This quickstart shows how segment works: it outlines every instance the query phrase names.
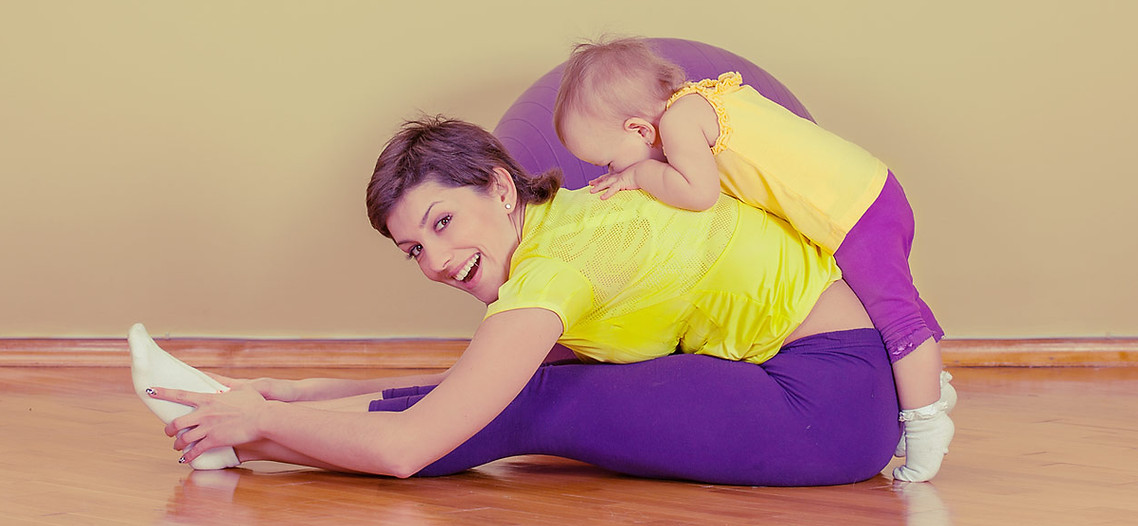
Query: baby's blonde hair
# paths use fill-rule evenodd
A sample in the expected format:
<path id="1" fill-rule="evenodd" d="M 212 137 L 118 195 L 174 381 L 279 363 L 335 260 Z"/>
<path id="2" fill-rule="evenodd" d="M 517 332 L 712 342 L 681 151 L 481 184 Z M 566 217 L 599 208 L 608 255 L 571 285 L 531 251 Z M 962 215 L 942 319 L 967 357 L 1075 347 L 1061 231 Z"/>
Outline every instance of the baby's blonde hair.
<path id="1" fill-rule="evenodd" d="M 554 106 L 553 116 L 555 131 L 564 142 L 563 125 L 568 112 L 583 111 L 593 116 L 610 117 L 623 121 L 630 117 L 640 117 L 655 121 L 663 110 L 662 106 L 687 79 L 683 69 L 658 55 L 646 39 L 636 37 L 578 43 L 566 63 Z"/>

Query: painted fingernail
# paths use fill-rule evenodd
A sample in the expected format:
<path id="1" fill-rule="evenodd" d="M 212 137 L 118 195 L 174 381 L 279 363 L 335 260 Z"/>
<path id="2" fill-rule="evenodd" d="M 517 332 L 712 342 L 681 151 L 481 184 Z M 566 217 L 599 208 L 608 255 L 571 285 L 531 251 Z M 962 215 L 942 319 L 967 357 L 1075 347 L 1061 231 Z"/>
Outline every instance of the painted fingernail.
<path id="1" fill-rule="evenodd" d="M 145 391 L 147 395 L 151 396 L 155 396 L 156 395 L 156 391 L 152 388 L 147 388 Z"/>
<path id="2" fill-rule="evenodd" d="M 181 465 L 182 464 L 186 463 L 186 460 L 184 456 L 182 457 L 180 457 L 178 461 Z"/>

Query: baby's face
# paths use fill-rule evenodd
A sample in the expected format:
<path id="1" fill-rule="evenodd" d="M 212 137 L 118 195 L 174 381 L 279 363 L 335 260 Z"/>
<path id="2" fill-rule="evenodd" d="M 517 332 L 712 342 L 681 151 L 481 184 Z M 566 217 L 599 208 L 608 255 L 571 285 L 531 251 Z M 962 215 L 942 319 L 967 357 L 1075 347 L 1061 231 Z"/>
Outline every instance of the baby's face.
<path id="1" fill-rule="evenodd" d="M 620 173 L 635 164 L 651 157 L 651 143 L 636 130 L 613 118 L 606 119 L 591 115 L 581 111 L 576 111 L 567 115 L 563 127 L 566 148 L 577 158 L 594 165 L 605 167 L 612 173 Z"/>

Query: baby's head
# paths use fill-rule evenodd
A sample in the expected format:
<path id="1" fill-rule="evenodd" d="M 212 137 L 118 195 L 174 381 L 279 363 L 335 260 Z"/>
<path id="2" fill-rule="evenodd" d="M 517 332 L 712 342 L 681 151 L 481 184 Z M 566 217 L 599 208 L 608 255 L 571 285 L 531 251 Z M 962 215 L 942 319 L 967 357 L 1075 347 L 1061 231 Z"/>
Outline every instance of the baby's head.
<path id="1" fill-rule="evenodd" d="M 625 138 L 635 143 L 635 134 L 650 144 L 655 141 L 656 128 L 668 100 L 687 78 L 682 68 L 658 55 L 649 42 L 641 38 L 625 38 L 610 41 L 581 43 L 577 45 L 566 64 L 553 111 L 554 127 L 563 144 L 577 157 L 594 164 L 609 164 L 615 161 L 607 152 L 599 157 L 594 150 L 602 145 L 609 146 Z"/>

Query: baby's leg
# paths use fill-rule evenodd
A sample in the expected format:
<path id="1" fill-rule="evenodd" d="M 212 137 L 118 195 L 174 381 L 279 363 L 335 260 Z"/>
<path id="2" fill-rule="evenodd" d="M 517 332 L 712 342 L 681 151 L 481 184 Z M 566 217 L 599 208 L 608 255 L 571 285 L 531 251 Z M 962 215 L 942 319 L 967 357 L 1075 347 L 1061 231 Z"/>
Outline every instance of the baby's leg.
<path id="1" fill-rule="evenodd" d="M 151 411 L 165 423 L 190 412 L 192 407 L 150 397 L 145 392 L 147 388 L 158 387 L 205 393 L 228 391 L 228 388 L 201 372 L 173 357 L 160 348 L 149 335 L 141 324 L 135 324 L 130 330 L 128 335 L 132 364 L 131 370 L 133 384 L 137 394 Z M 190 465 L 196 469 L 221 469 L 235 466 L 240 463 L 231 447 L 211 449 L 194 460 Z"/>
<path id="2" fill-rule="evenodd" d="M 918 298 L 921 313 L 926 325 L 932 333 L 935 340 L 939 342 L 944 337 L 944 332 L 927 304 L 920 298 Z"/>
<path id="3" fill-rule="evenodd" d="M 895 479 L 914 482 L 929 480 L 937 473 L 956 428 L 946 413 L 956 401 L 955 392 L 943 371 L 943 363 L 938 340 L 944 333 L 914 286 L 908 263 L 914 229 L 912 210 L 897 179 L 890 172 L 880 195 L 847 236 L 835 256 L 846 280 L 861 300 L 874 324 L 880 331 L 891 360 L 901 409 L 900 419 L 905 420 L 905 434 L 896 451 L 906 455 L 906 464 L 894 470 Z"/>
<path id="4" fill-rule="evenodd" d="M 944 334 L 931 311 L 921 298 L 913 282 L 908 262 L 914 231 L 913 213 L 901 187 L 891 172 L 881 194 L 849 233 L 834 256 L 842 270 L 844 278 L 862 302 L 875 326 L 880 331 L 894 368 L 902 408 L 915 408 L 930 404 L 940 399 L 939 376 L 943 365 L 937 340 Z"/>

